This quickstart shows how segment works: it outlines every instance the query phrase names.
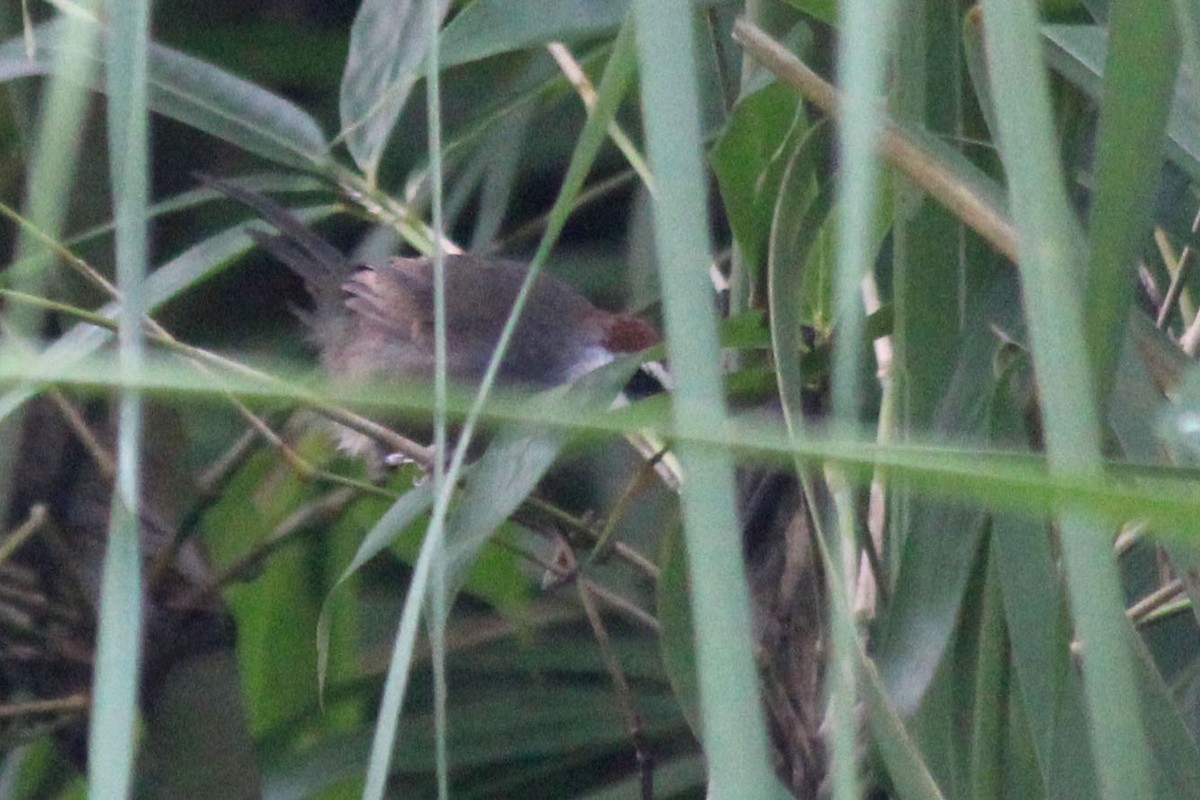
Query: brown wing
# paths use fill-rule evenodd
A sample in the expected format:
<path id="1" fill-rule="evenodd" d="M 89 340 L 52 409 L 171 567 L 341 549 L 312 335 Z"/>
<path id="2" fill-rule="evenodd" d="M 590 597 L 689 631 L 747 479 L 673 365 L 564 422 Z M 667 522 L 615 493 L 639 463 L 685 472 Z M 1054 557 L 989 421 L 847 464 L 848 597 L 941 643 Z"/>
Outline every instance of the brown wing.
<path id="1" fill-rule="evenodd" d="M 430 265 L 427 259 L 394 258 L 382 267 L 365 266 L 358 269 L 350 279 L 341 285 L 347 296 L 345 306 L 356 314 L 415 342 L 431 341 L 433 333 L 433 291 Z"/>

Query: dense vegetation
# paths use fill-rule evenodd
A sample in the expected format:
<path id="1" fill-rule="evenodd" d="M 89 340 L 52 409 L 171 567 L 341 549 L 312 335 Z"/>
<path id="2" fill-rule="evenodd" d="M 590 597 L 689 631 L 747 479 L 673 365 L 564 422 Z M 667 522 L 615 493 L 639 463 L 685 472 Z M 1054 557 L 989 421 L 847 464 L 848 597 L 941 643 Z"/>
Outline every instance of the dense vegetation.
<path id="1" fill-rule="evenodd" d="M 295 0 L 152 4 L 140 0 L 30 5 L 8 1 L 0 57 L 8 251 L 0 285 L 0 795 L 18 797 L 564 797 L 705 797 L 787 796 L 1200 798 L 1200 590 L 1195 541 L 1200 282 L 1193 268 L 1200 173 L 1200 11 L 1192 0 L 986 1 L 977 6 L 946 0 L 483 0 L 411 4 L 364 0 L 357 10 Z M 356 261 L 461 248 L 530 260 L 610 309 L 632 310 L 662 327 L 675 390 L 610 407 L 636 365 L 621 360 L 570 386 L 530 397 L 503 390 L 442 396 L 432 386 L 348 385 L 324 379 L 292 309 L 308 303 L 301 281 L 255 247 L 249 216 L 196 175 L 197 170 L 272 196 Z M 386 440 L 444 413 L 457 433 L 480 417 L 486 453 L 379 470 L 336 451 L 328 419 Z"/>

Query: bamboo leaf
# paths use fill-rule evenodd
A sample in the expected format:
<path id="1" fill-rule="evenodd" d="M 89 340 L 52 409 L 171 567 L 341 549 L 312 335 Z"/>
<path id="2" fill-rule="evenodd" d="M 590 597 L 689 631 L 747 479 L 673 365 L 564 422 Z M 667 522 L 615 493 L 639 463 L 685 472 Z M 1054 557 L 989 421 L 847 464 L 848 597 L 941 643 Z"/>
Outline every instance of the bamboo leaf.
<path id="1" fill-rule="evenodd" d="M 317 123 L 306 113 L 293 104 L 257 86 L 208 63 L 163 46 L 151 44 L 148 51 L 148 102 L 153 111 L 175 119 L 279 164 L 319 172 L 329 168 L 328 144 Z M 106 59 L 102 51 L 77 49 L 63 38 L 61 22 L 51 22 L 37 27 L 34 32 L 37 45 L 32 60 L 26 56 L 24 40 L 19 37 L 0 44 L 0 82 L 28 76 L 49 74 L 54 67 L 55 55 L 65 47 L 72 58 L 93 60 L 102 68 Z M 102 92 L 103 86 L 97 80 L 91 87 Z"/>
<path id="2" fill-rule="evenodd" d="M 441 42 L 443 66 L 450 67 L 498 54 L 532 47 L 556 40 L 571 41 L 612 32 L 618 28 L 629 13 L 629 0 L 563 0 L 550 4 L 535 0 L 476 0 L 464 8 L 446 28 Z"/>
<path id="3" fill-rule="evenodd" d="M 339 107 L 343 138 L 356 162 L 373 185 L 384 149 L 413 87 L 419 78 L 429 49 L 430 14 L 443 19 L 450 0 L 366 0 L 360 6 L 350 32 L 350 47 L 341 84 Z"/>

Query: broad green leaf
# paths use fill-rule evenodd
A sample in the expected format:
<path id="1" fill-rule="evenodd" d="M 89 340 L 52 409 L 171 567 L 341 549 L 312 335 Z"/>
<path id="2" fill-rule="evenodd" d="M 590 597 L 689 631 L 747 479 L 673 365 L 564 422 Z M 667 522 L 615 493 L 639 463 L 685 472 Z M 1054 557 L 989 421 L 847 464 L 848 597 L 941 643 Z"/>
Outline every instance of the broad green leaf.
<path id="1" fill-rule="evenodd" d="M 881 676 L 902 713 L 915 710 L 950 641 L 985 526 L 984 512 L 966 504 L 940 502 L 927 497 L 912 497 L 902 517 L 903 531 L 895 577 L 895 592 L 875 638 L 875 654 Z M 966 317 L 976 322 L 961 335 L 951 383 L 943 389 L 933 424 L 937 435 L 951 439 L 977 439 L 987 434 L 989 422 L 986 414 L 997 390 L 991 364 L 999 344 L 992 326 L 1016 334 L 1019 325 L 1013 274 L 998 271 L 989 285 L 974 299 Z"/>
<path id="2" fill-rule="evenodd" d="M 325 171 L 329 166 L 328 144 L 316 122 L 297 106 L 257 86 L 208 63 L 163 46 L 151 44 L 149 51 L 148 76 L 150 109 L 182 122 L 279 164 L 317 172 Z M 19 37 L 0 44 L 0 81 L 48 73 L 53 68 L 54 56 L 63 45 L 61 24 L 52 22 L 36 27 L 34 33 L 37 46 L 33 60 L 26 56 L 24 40 Z M 103 65 L 104 57 L 96 51 L 72 52 L 73 57 L 94 60 Z M 95 83 L 92 88 L 101 89 L 100 83 Z"/>
<path id="3" fill-rule="evenodd" d="M 1155 766 L 1153 772 L 1156 796 L 1193 800 L 1200 797 L 1200 750 L 1184 722 L 1180 707 L 1171 690 L 1164 680 L 1141 635 L 1129 624 L 1128 635 L 1137 658 L 1136 664 L 1140 690 L 1139 705 L 1144 709 Z"/>
<path id="4" fill-rule="evenodd" d="M 798 155 L 795 148 L 809 130 L 804 111 L 794 90 L 782 84 L 773 82 L 739 100 L 724 131 L 711 151 L 711 159 L 731 227 L 754 287 L 760 287 L 765 270 L 773 214 L 780 195 L 780 183 L 791 158 L 800 157 L 803 166 L 796 168 L 799 174 L 816 170 L 823 154 L 817 144 L 827 145 L 827 137 L 808 137 L 810 147 Z"/>
<path id="5" fill-rule="evenodd" d="M 287 725 L 316 702 L 315 650 L 311 644 L 319 599 L 311 594 L 305 581 L 307 553 L 301 547 L 289 547 L 275 553 L 252 582 L 230 586 L 224 596 L 238 624 L 238 653 L 251 730 L 257 737 Z M 266 538 L 305 500 L 305 487 L 296 475 L 280 465 L 273 451 L 264 451 L 255 455 L 232 479 L 220 501 L 206 513 L 203 524 L 207 543 L 216 566 L 233 563 Z"/>
<path id="6" fill-rule="evenodd" d="M 1042 31 L 1046 46 L 1046 55 L 1050 66 L 1094 99 L 1099 99 L 1103 91 L 1104 73 L 1108 45 L 1105 29 L 1094 26 L 1070 25 L 1048 25 Z M 1200 102 L 1200 92 L 1197 88 L 1194 76 L 1181 74 L 1175 86 L 1173 100 L 1166 128 L 1167 133 L 1166 154 L 1195 180 L 1200 177 Z"/>
<path id="7" fill-rule="evenodd" d="M 323 604 L 316 624 L 317 660 L 317 683 L 324 687 L 329 660 L 330 633 L 335 599 L 340 589 L 369 561 L 392 544 L 407 528 L 428 511 L 433 502 L 432 487 L 427 483 L 416 487 L 399 497 L 386 512 L 375 523 L 363 539 L 350 563 L 343 571 L 331 588 Z"/>
<path id="8" fill-rule="evenodd" d="M 1061 587 L 1050 543 L 1047 525 L 1012 515 L 1000 515 L 993 520 L 993 542 L 1000 567 L 1013 661 L 1047 795 L 1052 797 L 1063 791 L 1080 791 L 1086 796 L 1095 796 L 1095 770 L 1087 740 L 1087 728 L 1080 680 L 1071 662 L 1069 629 Z"/>
<path id="9" fill-rule="evenodd" d="M 1184 63 L 1189 73 L 1193 76 L 1200 74 L 1200 5 L 1190 0 L 1172 0 L 1178 27 L 1177 33 L 1182 43 Z"/>
<path id="10" fill-rule="evenodd" d="M 1009 692 L 1014 691 L 1010 678 L 1007 640 L 1000 579 L 996 560 L 989 553 L 980 613 L 977 656 L 973 668 L 975 679 L 974 695 L 973 732 L 971 747 L 971 795 L 975 797 L 997 797 L 1003 784 L 1006 753 L 996 745 L 1004 740 L 1003 731 L 1010 703 Z"/>
<path id="11" fill-rule="evenodd" d="M 1149 233 L 1156 189 L 1160 181 L 1165 130 L 1179 67 L 1179 40 L 1169 0 L 1120 0 L 1111 7 L 1108 48 L 1093 175 L 1085 301 L 1088 339 L 1100 403 L 1107 404 L 1126 328 L 1123 324 L 1134 302 L 1137 262 Z"/>
<path id="12" fill-rule="evenodd" d="M 564 0 L 550 4 L 536 0 L 476 0 L 461 10 L 446 27 L 441 42 L 443 64 L 449 67 L 499 54 L 533 47 L 552 41 L 572 41 L 616 31 L 629 12 L 629 0 Z"/>
<path id="13" fill-rule="evenodd" d="M 967 323 L 963 308 L 995 265 L 961 245 L 966 234 L 962 222 L 907 180 L 898 176 L 894 187 L 893 238 L 894 370 L 898 403 L 898 436 L 905 438 L 928 430 L 955 369 L 957 348 Z M 963 76 L 958 8 L 954 3 L 922 3 L 923 11 L 916 14 L 917 4 L 909 4 L 898 20 L 896 118 L 922 132 L 921 141 L 950 168 L 973 173 L 978 172 L 946 138 L 959 135 L 963 125 Z"/>
<path id="14" fill-rule="evenodd" d="M 543 45 L 555 41 L 572 42 L 596 38 L 616 31 L 629 14 L 630 0 L 561 0 L 549 4 L 535 0 L 473 0 L 447 24 L 441 42 L 443 67 L 452 67 L 496 55 Z M 733 0 L 692 0 L 697 7 L 706 8 L 731 4 Z"/>
<path id="15" fill-rule="evenodd" d="M 907 729 L 901 715 L 890 701 L 873 663 L 859 651 L 856 668 L 859 674 L 859 685 L 873 740 L 887 769 L 888 777 L 896 789 L 898 797 L 904 800 L 941 800 L 943 795 L 924 761 L 919 747 Z"/>
<path id="16" fill-rule="evenodd" d="M 350 46 L 341 84 L 339 111 L 342 129 L 341 134 L 356 162 L 373 185 L 383 151 L 415 83 L 421 75 L 430 44 L 431 14 L 442 20 L 449 5 L 449 0 L 363 0 L 350 31 Z"/>
<path id="17" fill-rule="evenodd" d="M 838 0 L 785 0 L 791 5 L 798 9 L 827 24 L 836 26 L 838 22 Z"/>
<path id="18" fill-rule="evenodd" d="M 985 661 L 980 653 L 994 643 L 977 612 L 987 593 L 980 554 L 988 520 L 975 509 L 916 495 L 910 486 L 891 484 L 885 562 L 894 592 L 878 633 L 880 672 L 902 714 L 918 709 L 909 725 L 930 769 L 947 795 L 968 796 L 975 781 L 997 780 L 987 756 L 968 746 L 973 732 L 953 709 L 973 701 L 977 725 L 1002 715 L 1000 695 L 976 696 Z M 892 193 L 892 363 L 879 436 L 884 441 L 902 441 L 930 434 L 951 439 L 979 437 L 987 424 L 982 411 L 994 390 L 990 357 L 997 343 L 988 324 L 1011 327 L 1017 288 L 997 274 L 994 254 L 972 242 L 953 210 L 940 204 L 901 174 L 896 176 Z M 905 2 L 897 21 L 896 80 L 892 103 L 902 130 L 1002 217 L 1003 192 L 963 156 L 958 141 L 965 124 L 958 6 L 943 2 Z"/>
<path id="19" fill-rule="evenodd" d="M 1003 754 L 1002 773 L 1004 796 L 1008 800 L 1025 800 L 1029 798 L 1046 796 L 1032 741 L 1028 718 L 1020 690 L 1020 683 L 1010 660 L 1006 678 L 1009 684 L 1006 696 L 1008 703 L 1008 714 L 1000 743 L 993 746 L 996 751 Z"/>

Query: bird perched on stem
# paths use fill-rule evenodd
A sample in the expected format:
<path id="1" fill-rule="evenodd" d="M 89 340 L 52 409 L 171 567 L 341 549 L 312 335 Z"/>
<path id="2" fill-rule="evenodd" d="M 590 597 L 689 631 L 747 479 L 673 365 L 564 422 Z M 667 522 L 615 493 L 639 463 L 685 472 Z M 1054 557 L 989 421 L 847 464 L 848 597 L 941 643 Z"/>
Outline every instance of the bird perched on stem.
<path id="1" fill-rule="evenodd" d="M 203 181 L 254 210 L 279 232 L 273 235 L 250 230 L 252 239 L 302 277 L 313 302 L 313 310 L 299 313 L 320 353 L 323 367 L 332 378 L 359 381 L 431 380 L 434 369 L 434 275 L 431 257 L 393 258 L 379 264 L 354 264 L 285 209 L 264 196 L 224 180 L 201 176 Z M 600 310 L 567 284 L 551 276 L 539 274 L 500 364 L 497 380 L 501 386 L 538 390 L 566 383 L 625 354 L 645 350 L 661 341 L 657 329 L 639 317 Z M 528 270 L 519 262 L 469 254 L 444 256 L 448 376 L 453 383 L 473 385 L 482 378 Z"/>

